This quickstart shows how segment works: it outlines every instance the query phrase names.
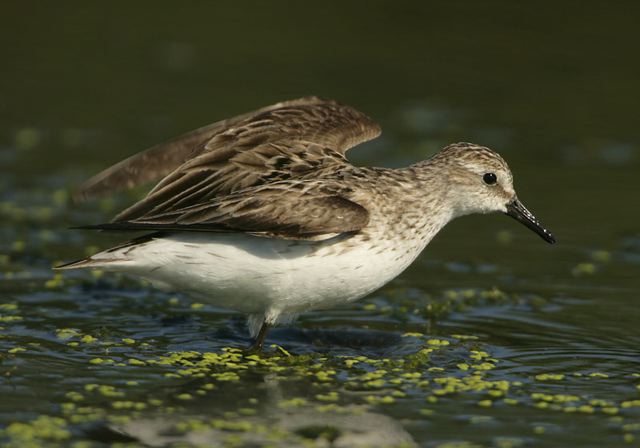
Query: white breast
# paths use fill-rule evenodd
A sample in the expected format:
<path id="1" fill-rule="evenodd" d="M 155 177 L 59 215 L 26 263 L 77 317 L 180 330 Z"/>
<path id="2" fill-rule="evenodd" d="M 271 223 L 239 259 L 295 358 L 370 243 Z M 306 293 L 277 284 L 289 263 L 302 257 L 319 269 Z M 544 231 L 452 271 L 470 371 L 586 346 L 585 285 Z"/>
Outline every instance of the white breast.
<path id="1" fill-rule="evenodd" d="M 126 257 L 127 261 L 105 265 L 109 269 L 133 273 L 168 285 L 173 289 L 189 293 L 217 306 L 249 313 L 265 313 L 269 314 L 296 313 L 313 308 L 329 307 L 358 299 L 380 287 L 396 276 L 412 262 L 425 245 L 405 240 L 395 245 L 390 240 L 377 241 L 375 246 L 359 237 L 338 237 L 320 242 L 278 240 L 241 234 L 183 233 L 152 240 L 133 249 L 129 248 L 126 254 L 110 253 L 111 258 Z"/>

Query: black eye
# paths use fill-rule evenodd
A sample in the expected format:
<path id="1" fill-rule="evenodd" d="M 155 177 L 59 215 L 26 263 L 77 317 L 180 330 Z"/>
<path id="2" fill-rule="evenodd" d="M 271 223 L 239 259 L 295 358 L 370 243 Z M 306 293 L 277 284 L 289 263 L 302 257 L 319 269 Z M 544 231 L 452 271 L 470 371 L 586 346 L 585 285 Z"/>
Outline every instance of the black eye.
<path id="1" fill-rule="evenodd" d="M 492 173 L 485 173 L 483 177 L 483 180 L 486 184 L 491 185 L 495 184 L 497 182 L 497 178 L 496 174 Z"/>

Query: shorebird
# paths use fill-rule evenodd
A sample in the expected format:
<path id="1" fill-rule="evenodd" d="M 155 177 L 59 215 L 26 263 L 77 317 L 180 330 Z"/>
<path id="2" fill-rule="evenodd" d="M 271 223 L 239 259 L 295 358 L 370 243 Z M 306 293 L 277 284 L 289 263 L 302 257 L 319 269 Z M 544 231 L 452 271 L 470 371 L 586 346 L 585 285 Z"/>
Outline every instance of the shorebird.
<path id="1" fill-rule="evenodd" d="M 398 169 L 353 166 L 345 157 L 346 150 L 380 135 L 380 127 L 363 113 L 332 100 L 308 97 L 276 104 L 196 130 L 132 156 L 96 175 L 77 190 L 76 198 L 89 199 L 161 179 L 144 198 L 117 215 L 110 223 L 78 227 L 86 229 L 151 232 L 84 259 L 63 265 L 57 269 L 97 268 L 137 275 L 159 285 L 190 294 L 215 305 L 248 314 L 249 328 L 256 348 L 262 348 L 268 329 L 274 324 L 292 321 L 302 311 L 350 303 L 376 290 L 401 273 L 448 222 L 457 217 L 474 213 L 503 212 L 521 222 L 551 244 L 556 240 L 519 201 L 514 190 L 512 175 L 505 161 L 497 153 L 485 147 L 469 143 L 453 143 L 426 160 Z"/>

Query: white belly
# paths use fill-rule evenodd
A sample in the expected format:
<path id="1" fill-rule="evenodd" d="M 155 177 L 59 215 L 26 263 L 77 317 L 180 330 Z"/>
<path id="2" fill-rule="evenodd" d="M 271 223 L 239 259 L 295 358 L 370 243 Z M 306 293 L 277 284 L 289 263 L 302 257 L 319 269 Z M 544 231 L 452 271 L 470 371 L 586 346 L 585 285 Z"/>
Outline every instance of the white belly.
<path id="1" fill-rule="evenodd" d="M 409 265 L 423 248 L 418 246 L 394 245 L 390 242 L 373 247 L 368 241 L 356 241 L 357 236 L 348 238 L 338 237 L 319 242 L 281 240 L 238 234 L 183 233 L 156 239 L 120 254 L 112 251 L 111 257 L 126 256 L 127 261 L 106 265 L 105 268 L 136 274 L 195 296 L 214 305 L 249 313 L 274 315 L 296 313 L 313 308 L 329 307 L 358 299 L 377 289 L 396 276 Z"/>

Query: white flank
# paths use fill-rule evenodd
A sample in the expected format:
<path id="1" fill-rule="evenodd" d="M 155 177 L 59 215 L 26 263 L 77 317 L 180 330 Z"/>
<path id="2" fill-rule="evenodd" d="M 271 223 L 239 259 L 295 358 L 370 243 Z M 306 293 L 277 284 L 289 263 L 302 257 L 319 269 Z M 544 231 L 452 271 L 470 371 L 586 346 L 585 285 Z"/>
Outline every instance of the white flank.
<path id="1" fill-rule="evenodd" d="M 357 237 L 336 237 L 320 242 L 271 239 L 242 234 L 180 233 L 146 242 L 136 246 L 101 252 L 91 257 L 93 267 L 139 275 L 153 282 L 197 297 L 214 305 L 247 313 L 264 315 L 269 322 L 275 322 L 280 315 L 296 314 L 309 309 L 330 307 L 359 299 L 393 279 L 411 263 L 423 248 L 424 244 L 409 240 L 377 240 L 374 245 Z"/>

